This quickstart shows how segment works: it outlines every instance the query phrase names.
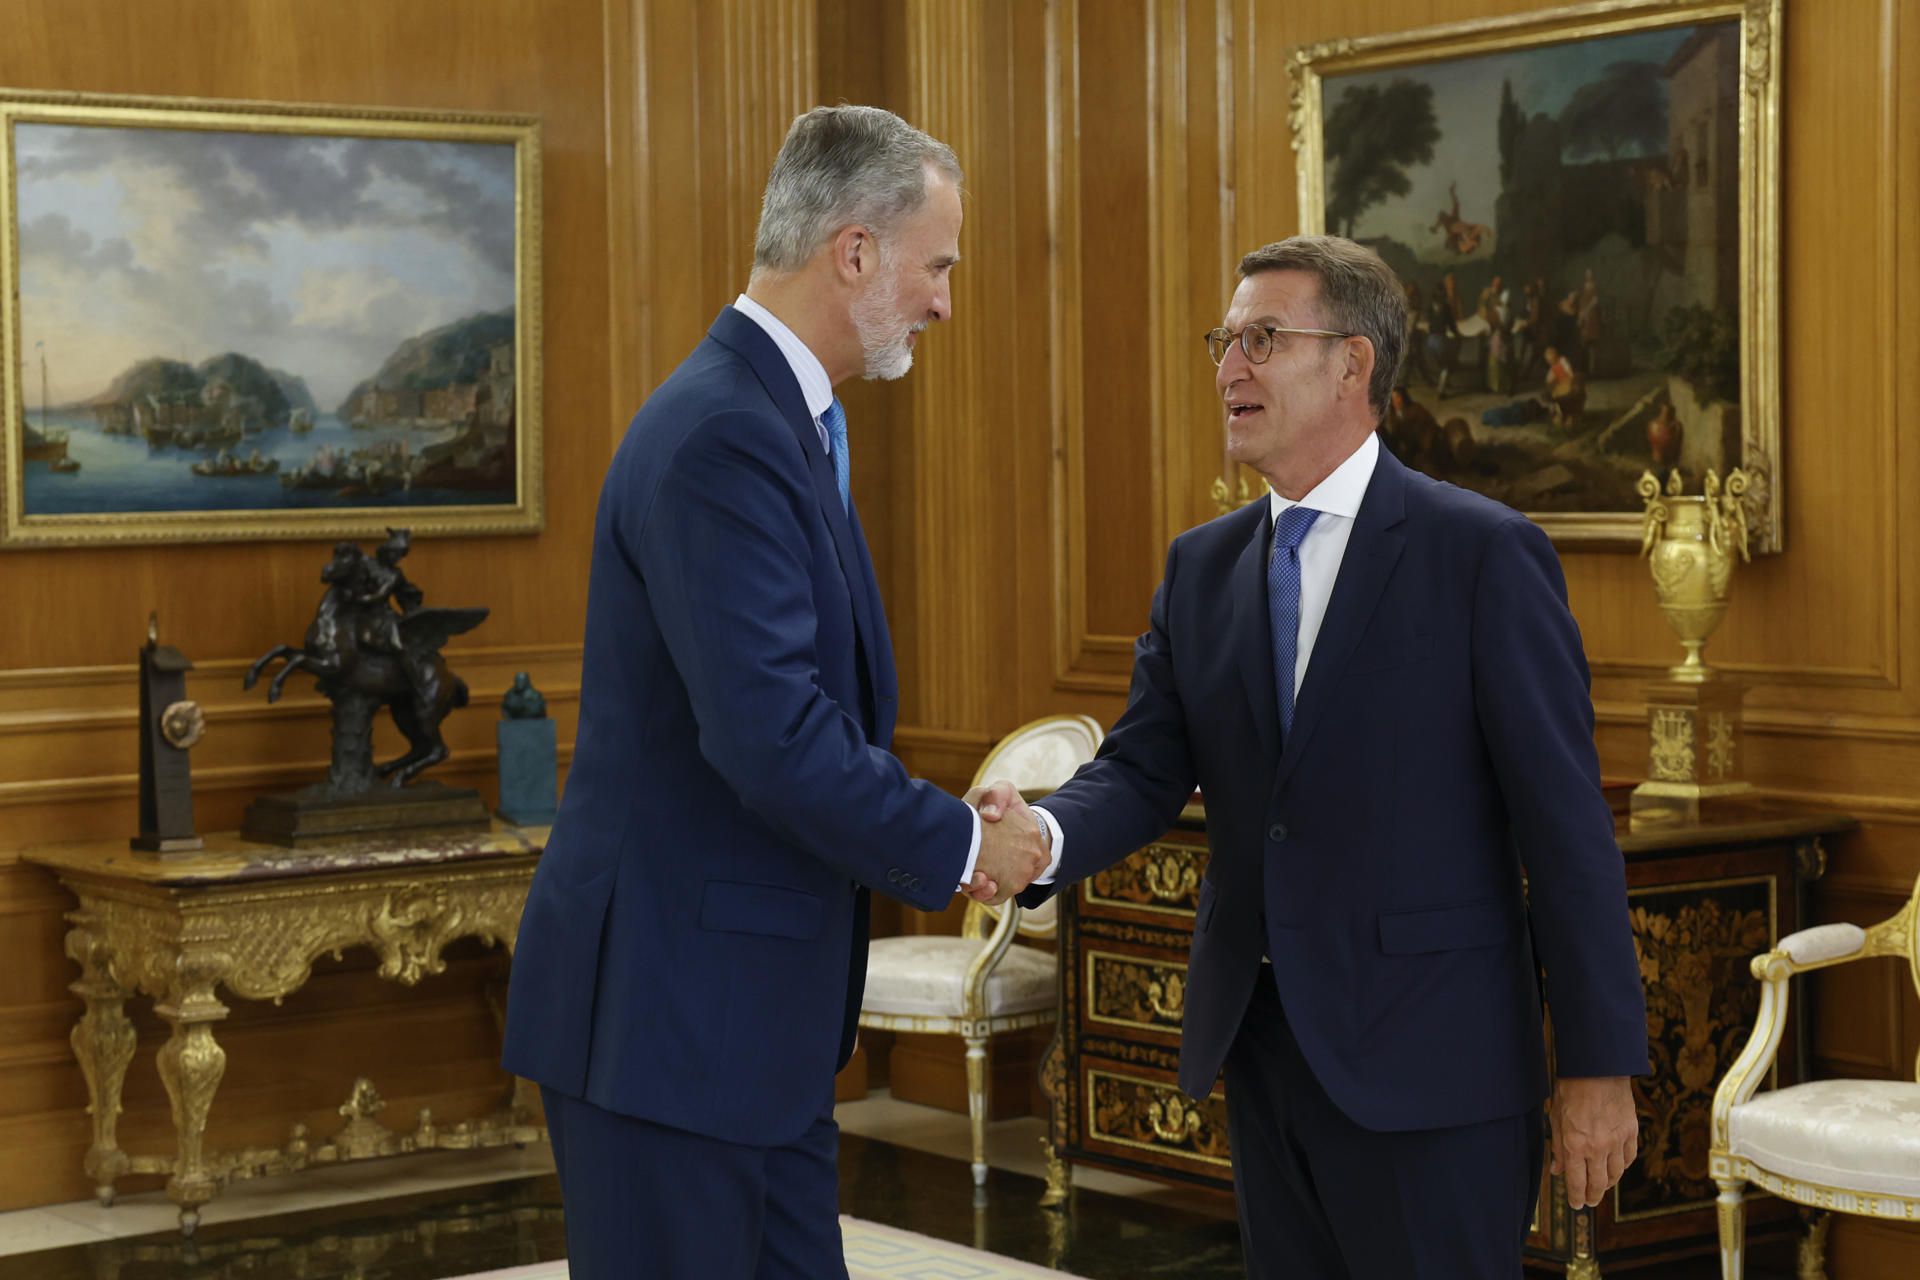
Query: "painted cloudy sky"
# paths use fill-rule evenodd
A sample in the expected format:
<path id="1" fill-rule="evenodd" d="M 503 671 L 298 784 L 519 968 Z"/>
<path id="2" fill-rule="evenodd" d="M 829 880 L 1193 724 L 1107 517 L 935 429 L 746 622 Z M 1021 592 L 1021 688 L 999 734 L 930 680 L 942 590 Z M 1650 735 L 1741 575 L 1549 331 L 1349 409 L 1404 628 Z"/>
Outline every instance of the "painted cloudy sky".
<path id="1" fill-rule="evenodd" d="M 323 412 L 332 410 L 356 382 L 372 375 L 400 340 L 478 312 L 504 309 L 513 303 L 514 158 L 512 145 L 20 123 L 15 127 L 23 358 L 31 372 L 27 401 L 38 402 L 35 343 L 45 341 L 54 404 L 94 397 L 131 363 L 154 355 L 198 362 L 235 350 L 306 380 Z"/>
<path id="2" fill-rule="evenodd" d="M 1435 117 L 1441 132 L 1433 163 L 1409 168 L 1410 193 L 1370 207 L 1357 218 L 1353 233 L 1362 240 L 1388 235 L 1434 261 L 1449 260 L 1440 250 L 1443 234 L 1432 227 L 1439 210 L 1451 210 L 1450 184 L 1457 185 L 1463 219 L 1493 227 L 1500 188 L 1497 125 L 1503 84 L 1510 84 L 1520 109 L 1527 115 L 1559 115 L 1582 85 L 1597 78 L 1612 63 L 1644 61 L 1661 67 L 1697 28 L 1675 27 L 1434 62 L 1414 68 L 1400 67 L 1328 77 L 1322 89 L 1329 119 L 1343 95 L 1359 87 L 1385 87 L 1398 78 L 1432 85 Z M 1567 154 L 1566 162 L 1579 163 L 1594 157 Z"/>

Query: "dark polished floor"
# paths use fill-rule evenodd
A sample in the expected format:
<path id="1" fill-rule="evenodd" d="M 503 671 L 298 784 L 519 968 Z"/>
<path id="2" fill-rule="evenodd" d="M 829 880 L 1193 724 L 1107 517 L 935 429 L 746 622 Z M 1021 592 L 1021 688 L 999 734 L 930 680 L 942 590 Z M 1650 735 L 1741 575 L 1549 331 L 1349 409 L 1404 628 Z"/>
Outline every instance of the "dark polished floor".
<path id="1" fill-rule="evenodd" d="M 192 1243 L 167 1233 L 0 1257 L 0 1280 L 436 1280 L 563 1257 L 564 1240 L 558 1183 L 545 1175 L 202 1228 Z M 1040 1183 L 1032 1177 L 992 1170 L 985 1207 L 975 1208 L 965 1163 L 847 1134 L 842 1138 L 842 1206 L 868 1220 L 984 1249 L 1092 1280 L 1242 1280 L 1237 1230 L 1231 1218 L 1076 1189 L 1070 1214 L 1039 1208 Z M 1632 1274 L 1637 1280 L 1714 1280 L 1718 1262 L 1703 1260 Z M 1790 1275 L 1784 1259 L 1756 1257 L 1751 1280 Z"/>

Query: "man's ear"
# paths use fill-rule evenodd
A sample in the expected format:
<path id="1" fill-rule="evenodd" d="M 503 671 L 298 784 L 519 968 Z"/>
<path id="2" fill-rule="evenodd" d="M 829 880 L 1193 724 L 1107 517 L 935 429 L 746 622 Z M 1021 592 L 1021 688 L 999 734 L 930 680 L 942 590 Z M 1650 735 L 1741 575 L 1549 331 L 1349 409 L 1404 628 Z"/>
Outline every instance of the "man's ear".
<path id="1" fill-rule="evenodd" d="M 878 265 L 878 246 L 866 228 L 858 224 L 848 224 L 836 233 L 830 243 L 832 260 L 836 274 L 850 283 L 875 270 Z"/>
<path id="2" fill-rule="evenodd" d="M 1364 397 L 1369 393 L 1376 353 L 1370 339 L 1360 338 L 1346 343 L 1346 363 L 1344 374 Z"/>

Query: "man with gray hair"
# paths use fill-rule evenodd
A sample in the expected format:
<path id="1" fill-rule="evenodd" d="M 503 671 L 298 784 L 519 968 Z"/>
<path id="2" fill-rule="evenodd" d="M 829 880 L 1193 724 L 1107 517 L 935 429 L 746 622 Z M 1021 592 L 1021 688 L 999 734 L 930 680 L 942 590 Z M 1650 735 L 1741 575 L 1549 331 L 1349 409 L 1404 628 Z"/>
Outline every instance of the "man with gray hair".
<path id="1" fill-rule="evenodd" d="M 1273 492 L 1175 539 L 1135 660 L 1130 702 L 1094 761 L 1030 811 L 1005 782 L 985 792 L 1009 822 L 1035 814 L 1051 829 L 1054 865 L 1021 899 L 1029 907 L 1161 836 L 1199 786 L 1205 799 L 1210 856 L 1196 906 L 1178 1082 L 1195 1099 L 1208 1097 L 1224 1065 L 1232 1161 L 1248 1275 L 1263 1280 L 1400 1280 L 1517 1277 L 1540 1174 L 1547 1067 L 1543 1050 L 1540 967 L 1554 1024 L 1553 1157 L 1575 1207 L 1596 1204 L 1634 1156 L 1637 1123 L 1628 1077 L 1647 1071 L 1645 1012 L 1613 823 L 1600 788 L 1587 669 L 1557 558 L 1539 526 L 1504 506 L 1405 469 L 1376 438 L 1407 342 L 1405 291 L 1378 254 L 1346 239 L 1299 236 L 1249 252 L 1223 325 L 1207 333 L 1230 456 L 1265 475 Z"/>
<path id="2" fill-rule="evenodd" d="M 690 356 L 643 404 L 610 463 L 594 533 L 577 741 L 564 799 L 530 890 L 515 950 L 503 1063 L 541 1086 L 566 1213 L 573 1280 L 820 1280 L 846 1276 L 838 1227 L 833 1075 L 850 1058 L 864 982 L 870 886 L 926 911 L 944 908 L 963 884 L 1023 886 L 1047 863 L 1045 836 L 1028 813 L 984 824 L 970 805 L 910 776 L 888 751 L 899 702 L 888 629 L 851 490 L 846 420 L 832 387 L 850 377 L 895 378 L 907 372 L 919 334 L 950 314 L 949 273 L 958 260 L 961 171 L 950 149 L 881 109 L 840 105 L 795 120 L 766 185 L 751 281 Z"/>

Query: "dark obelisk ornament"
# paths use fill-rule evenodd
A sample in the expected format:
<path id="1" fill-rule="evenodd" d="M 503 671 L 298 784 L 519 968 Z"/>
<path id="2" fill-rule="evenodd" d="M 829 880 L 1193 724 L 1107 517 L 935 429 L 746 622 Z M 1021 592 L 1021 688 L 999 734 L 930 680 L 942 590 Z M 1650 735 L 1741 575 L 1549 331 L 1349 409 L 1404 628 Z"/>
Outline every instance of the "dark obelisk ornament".
<path id="1" fill-rule="evenodd" d="M 146 642 L 140 652 L 140 834 L 129 841 L 133 849 L 165 856 L 190 853 L 204 846 L 194 831 L 188 750 L 201 739 L 205 718 L 199 705 L 185 697 L 185 673 L 194 666 L 177 648 L 159 643 L 157 614 L 150 614 Z"/>
<path id="2" fill-rule="evenodd" d="M 295 792 L 260 797 L 248 808 L 241 831 L 247 839 L 290 845 L 417 827 L 464 827 L 486 825 L 489 816 L 478 790 L 414 781 L 420 773 L 449 756 L 439 728 L 449 711 L 468 704 L 468 686 L 450 671 L 438 652 L 448 639 L 472 629 L 488 616 L 487 608 L 426 608 L 423 593 L 398 566 L 410 547 L 409 530 L 393 530 L 371 558 L 352 542 L 339 543 L 320 577 L 328 585 L 301 646 L 278 645 L 253 664 L 244 682 L 251 689 L 268 663 L 286 660 L 269 685 L 268 702 L 276 702 L 288 677 L 300 670 L 316 676 L 320 692 L 332 702 L 332 762 L 326 781 Z M 372 722 L 382 707 L 388 708 L 411 749 L 376 768 L 373 761 Z"/>

